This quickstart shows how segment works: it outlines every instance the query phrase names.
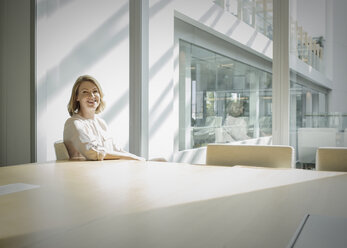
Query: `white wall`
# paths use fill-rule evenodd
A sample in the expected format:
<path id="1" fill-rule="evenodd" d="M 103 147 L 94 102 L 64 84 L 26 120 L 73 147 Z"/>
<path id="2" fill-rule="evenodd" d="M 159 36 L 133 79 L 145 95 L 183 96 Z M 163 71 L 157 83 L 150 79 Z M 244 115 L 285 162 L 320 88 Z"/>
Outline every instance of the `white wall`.
<path id="1" fill-rule="evenodd" d="M 179 116 L 178 101 L 178 44 L 173 42 L 174 27 L 173 22 L 176 17 L 226 41 L 246 49 L 252 48 L 252 52 L 266 60 L 271 61 L 272 57 L 272 41 L 263 35 L 257 32 L 250 26 L 241 22 L 235 17 L 224 11 L 210 0 L 193 0 L 189 1 L 181 0 L 151 0 L 150 5 L 149 44 L 149 63 L 150 67 L 149 90 L 149 157 L 158 156 L 164 156 L 170 159 L 189 162 L 200 161 L 203 153 L 195 149 L 184 153 L 178 151 Z"/>
<path id="2" fill-rule="evenodd" d="M 262 58 L 252 53 L 248 50 L 244 50 L 223 39 L 217 37 L 177 18 L 175 20 L 175 45 L 178 49 L 180 39 L 199 46 L 207 48 L 215 52 L 237 60 L 252 66 L 271 73 L 272 71 L 272 62 Z M 197 164 L 204 164 L 206 155 L 206 147 L 195 149 L 189 149 L 177 152 L 175 152 L 174 161 L 187 162 Z M 268 140 L 255 139 L 240 142 L 238 143 L 246 144 L 268 144 Z M 181 101 L 181 106 L 184 106 L 183 99 L 179 97 L 175 98 L 176 114 L 184 118 L 184 112 L 179 113 L 178 109 Z M 178 150 L 178 144 L 175 145 L 176 151 Z M 190 111 L 190 106 L 187 106 L 188 111 Z M 178 78 L 174 81 L 178 84 Z M 189 103 L 190 105 L 190 94 L 189 97 Z M 187 116 L 191 116 L 189 112 Z M 188 124 L 190 127 L 190 122 Z"/>
<path id="3" fill-rule="evenodd" d="M 62 139 L 65 120 L 69 117 L 66 107 L 70 97 L 72 87 L 77 77 L 84 74 L 89 74 L 95 77 L 101 85 L 105 94 L 106 108 L 101 115 L 108 124 L 116 141 L 128 150 L 129 131 L 129 5 L 127 0 L 102 0 L 98 1 L 90 0 L 61 1 L 43 0 L 37 0 L 37 109 L 37 158 L 39 162 L 55 159 L 53 145 L 54 141 Z"/>
<path id="4" fill-rule="evenodd" d="M 0 156 L 0 165 L 10 165 L 24 163 L 28 163 L 31 161 L 30 124 L 30 113 L 31 109 L 30 90 L 30 12 L 30 1 L 12 0 L 0 0 L 0 99 Z"/>
<path id="5" fill-rule="evenodd" d="M 296 0 L 296 6 L 297 16 L 298 25 L 303 27 L 303 29 L 307 32 L 309 36 L 313 37 L 317 37 L 322 36 L 326 38 L 326 0 Z"/>
<path id="6" fill-rule="evenodd" d="M 149 158 L 158 157 L 164 157 L 170 160 L 172 159 L 175 121 L 173 113 L 173 79 L 174 59 L 173 55 L 174 43 L 174 29 L 173 6 L 173 1 L 167 0 L 150 0 L 149 3 L 149 75 L 149 123 Z"/>
<path id="7" fill-rule="evenodd" d="M 346 13 L 347 11 L 347 1 L 343 0 L 332 0 L 328 2 L 328 12 L 329 16 L 327 16 L 330 24 L 328 31 L 331 37 L 327 40 L 327 44 L 330 48 L 331 54 L 331 69 L 333 85 L 331 94 L 330 95 L 330 112 L 338 112 L 347 113 L 347 73 L 346 69 L 347 65 L 347 27 L 346 29 L 347 17 Z"/>
<path id="8" fill-rule="evenodd" d="M 347 9 L 347 1 L 343 0 L 303 0 L 305 1 L 296 0 L 297 19 L 300 25 L 313 37 L 322 35 L 325 39 L 324 48 L 324 54 L 325 72 L 327 76 L 332 82 L 330 86 L 332 90 L 329 97 L 329 111 L 347 113 L 347 75 L 346 71 L 347 59 L 347 30 L 345 26 L 347 19 L 346 13 Z"/>
<path id="9" fill-rule="evenodd" d="M 183 38 L 191 42 L 213 50 L 234 58 L 248 63 L 259 68 L 265 69 L 269 65 L 260 65 L 266 61 L 272 61 L 272 41 L 267 37 L 262 34 L 257 32 L 250 26 L 240 21 L 234 16 L 226 12 L 209 0 L 191 0 L 193 1 L 175 0 L 175 16 L 180 19 L 207 32 L 203 34 L 207 37 L 202 37 L 203 32 L 197 32 L 192 29 L 190 35 L 180 33 L 181 37 L 176 38 Z M 183 151 L 178 151 L 178 134 L 175 141 L 174 161 L 197 163 L 205 163 L 205 148 L 195 149 L 191 149 Z M 179 106 L 178 93 L 178 67 L 175 67 L 175 113 L 178 119 Z M 247 51 L 251 51 L 262 59 L 258 60 L 246 53 L 241 52 L 239 47 L 243 48 Z M 175 58 L 178 57 L 178 42 L 176 42 L 175 54 Z M 178 120 L 177 121 L 176 132 L 179 133 Z M 232 45 L 225 45 L 226 42 Z M 218 38 L 211 38 L 213 36 Z"/>

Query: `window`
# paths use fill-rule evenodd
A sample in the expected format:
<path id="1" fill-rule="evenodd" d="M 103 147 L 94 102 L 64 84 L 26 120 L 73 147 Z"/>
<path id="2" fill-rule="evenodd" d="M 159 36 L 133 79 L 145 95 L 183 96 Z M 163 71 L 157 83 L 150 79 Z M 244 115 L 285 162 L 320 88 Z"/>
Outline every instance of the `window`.
<path id="1" fill-rule="evenodd" d="M 196 45 L 180 40 L 179 82 L 180 92 L 180 150 L 205 146 L 209 143 L 222 143 L 237 142 L 251 140 L 263 137 L 270 137 L 272 134 L 272 75 L 269 73 L 254 67 Z"/>
<path id="2" fill-rule="evenodd" d="M 291 77 L 290 100 L 290 144 L 297 150 L 297 159 L 298 165 L 305 167 L 314 167 L 316 151 L 317 147 L 332 146 L 343 146 L 343 131 L 345 127 L 343 125 L 342 113 L 331 112 L 333 106 L 329 106 L 328 95 L 334 95 L 339 86 L 338 79 L 340 75 L 333 75 L 332 66 L 335 60 L 333 51 L 330 46 L 334 37 L 331 28 L 336 16 L 332 14 L 329 9 L 334 7 L 331 1 L 319 0 L 320 4 L 313 0 L 298 1 L 296 0 L 290 0 L 290 31 L 289 35 L 290 41 L 290 49 L 289 53 L 290 61 L 290 66 L 292 73 Z M 334 88 L 332 82 L 332 78 L 334 78 Z M 312 4 L 316 4 L 313 9 Z M 330 26 L 327 22 L 331 22 Z M 342 49 L 339 53 L 343 53 Z"/>

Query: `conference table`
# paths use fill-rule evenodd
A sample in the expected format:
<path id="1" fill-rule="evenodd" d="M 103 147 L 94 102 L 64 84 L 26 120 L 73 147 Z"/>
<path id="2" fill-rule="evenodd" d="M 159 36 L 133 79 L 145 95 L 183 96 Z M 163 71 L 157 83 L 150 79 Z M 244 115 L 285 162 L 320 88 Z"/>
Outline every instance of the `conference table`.
<path id="1" fill-rule="evenodd" d="M 287 247 L 301 222 L 307 214 L 347 218 L 347 173 L 339 172 L 329 172 L 295 169 L 279 169 L 241 166 L 227 167 L 165 162 L 116 160 L 112 161 L 59 161 L 0 167 L 0 247 L 170 247 L 219 247 L 223 248 L 236 247 Z"/>

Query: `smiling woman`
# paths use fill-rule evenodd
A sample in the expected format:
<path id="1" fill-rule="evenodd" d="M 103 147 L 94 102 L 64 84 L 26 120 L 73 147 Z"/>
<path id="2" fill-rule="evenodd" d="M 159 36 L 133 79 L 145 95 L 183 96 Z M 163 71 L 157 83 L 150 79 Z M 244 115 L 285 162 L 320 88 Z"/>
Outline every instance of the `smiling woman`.
<path id="1" fill-rule="evenodd" d="M 108 132 L 108 128 L 106 122 L 95 114 L 101 113 L 105 106 L 103 99 L 103 93 L 100 85 L 96 79 L 89 75 L 85 75 L 79 77 L 74 84 L 68 106 L 68 111 L 71 117 L 65 122 L 64 131 L 64 142 L 71 158 L 74 159 L 100 160 L 109 159 L 124 159 L 145 160 L 143 158 L 127 152 L 117 146 Z"/>

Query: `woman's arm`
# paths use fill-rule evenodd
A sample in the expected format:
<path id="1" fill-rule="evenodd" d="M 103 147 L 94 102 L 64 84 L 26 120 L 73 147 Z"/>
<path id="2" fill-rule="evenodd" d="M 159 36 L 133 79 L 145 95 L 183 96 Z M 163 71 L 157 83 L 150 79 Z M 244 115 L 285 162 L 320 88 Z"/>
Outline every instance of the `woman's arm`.
<path id="1" fill-rule="evenodd" d="M 103 160 L 106 154 L 106 151 L 97 146 L 96 140 L 91 137 L 86 133 L 85 128 L 82 122 L 73 118 L 71 118 L 66 121 L 64 128 L 64 142 L 69 152 L 71 158 L 74 159 L 76 155 L 81 154 L 88 160 Z"/>
<path id="2" fill-rule="evenodd" d="M 123 152 L 113 151 L 114 152 L 110 152 L 106 153 L 105 157 L 104 158 L 105 160 L 120 159 L 134 160 L 145 161 L 145 159 L 136 155 L 127 152 Z"/>
<path id="3" fill-rule="evenodd" d="M 88 160 L 103 160 L 120 159 L 137 160 L 144 161 L 145 159 L 132 154 L 120 149 L 118 150 L 106 149 L 105 147 L 98 145 L 98 143 L 95 136 L 88 134 L 85 129 L 84 123 L 77 120 L 70 120 L 65 124 L 64 133 L 64 141 L 66 144 L 68 149 L 72 149 L 76 150 L 84 156 Z M 104 130 L 107 131 L 107 129 Z"/>

